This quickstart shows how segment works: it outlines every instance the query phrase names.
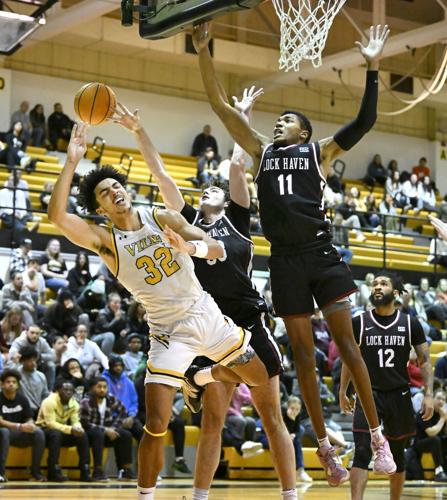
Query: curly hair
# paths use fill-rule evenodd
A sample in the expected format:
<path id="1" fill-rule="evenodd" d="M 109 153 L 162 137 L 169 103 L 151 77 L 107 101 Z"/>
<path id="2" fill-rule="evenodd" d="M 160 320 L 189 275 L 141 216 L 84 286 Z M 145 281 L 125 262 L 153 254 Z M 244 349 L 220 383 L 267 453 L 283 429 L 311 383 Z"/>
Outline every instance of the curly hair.
<path id="1" fill-rule="evenodd" d="M 110 165 L 106 165 L 101 168 L 90 171 L 83 179 L 80 185 L 78 200 L 78 204 L 89 213 L 94 214 L 99 206 L 96 199 L 95 192 L 94 192 L 97 185 L 105 179 L 110 178 L 114 179 L 124 187 L 127 181 L 126 177 Z"/>
<path id="2" fill-rule="evenodd" d="M 380 276 L 380 277 L 384 277 L 389 278 L 393 289 L 394 290 L 399 292 L 399 295 L 406 292 L 403 282 L 402 277 L 401 277 L 394 273 L 388 270 L 383 269 L 381 270 L 376 272 L 375 275 L 376 278 Z"/>

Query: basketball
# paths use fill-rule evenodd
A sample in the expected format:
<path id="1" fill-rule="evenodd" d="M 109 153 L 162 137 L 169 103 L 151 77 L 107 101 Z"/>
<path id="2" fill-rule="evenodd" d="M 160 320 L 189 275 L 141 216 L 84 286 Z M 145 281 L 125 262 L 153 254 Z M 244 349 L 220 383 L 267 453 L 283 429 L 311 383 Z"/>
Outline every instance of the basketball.
<path id="1" fill-rule="evenodd" d="M 74 108 L 75 112 L 81 121 L 94 125 L 98 125 L 104 123 L 108 117 L 112 116 L 114 110 L 116 106 L 116 97 L 114 91 L 106 85 L 101 83 L 89 83 L 85 85 L 76 93 L 74 101 Z"/>

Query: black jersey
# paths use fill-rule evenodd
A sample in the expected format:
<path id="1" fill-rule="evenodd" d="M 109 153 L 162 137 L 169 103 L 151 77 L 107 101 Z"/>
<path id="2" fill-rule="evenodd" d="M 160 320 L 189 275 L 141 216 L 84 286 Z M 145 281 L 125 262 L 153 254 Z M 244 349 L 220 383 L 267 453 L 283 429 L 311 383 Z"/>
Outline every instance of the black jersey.
<path id="1" fill-rule="evenodd" d="M 372 389 L 382 391 L 388 391 L 409 386 L 409 379 L 407 368 L 411 346 L 420 345 L 426 341 L 422 328 L 418 320 L 398 310 L 392 316 L 379 316 L 374 309 L 361 314 L 353 319 L 353 325 L 354 335 L 359 346 L 370 376 Z"/>
<path id="2" fill-rule="evenodd" d="M 231 201 L 224 216 L 211 224 L 206 224 L 200 216 L 200 212 L 186 203 L 181 213 L 188 222 L 202 229 L 211 237 L 223 243 L 226 253 L 225 258 L 209 260 L 194 257 L 195 272 L 202 286 L 215 300 L 222 312 L 231 318 L 237 325 L 248 327 L 256 316 L 267 311 L 266 303 L 254 286 L 251 280 L 253 250 L 254 246 L 249 234 L 250 220 L 249 210 Z"/>
<path id="3" fill-rule="evenodd" d="M 314 249 L 324 245 L 331 240 L 330 223 L 325 214 L 323 193 L 326 183 L 320 168 L 320 148 L 318 142 L 291 145 L 284 147 L 276 147 L 272 144 L 268 145 L 264 151 L 256 179 L 258 190 L 260 216 L 262 228 L 266 238 L 270 241 L 272 254 L 287 254 Z"/>

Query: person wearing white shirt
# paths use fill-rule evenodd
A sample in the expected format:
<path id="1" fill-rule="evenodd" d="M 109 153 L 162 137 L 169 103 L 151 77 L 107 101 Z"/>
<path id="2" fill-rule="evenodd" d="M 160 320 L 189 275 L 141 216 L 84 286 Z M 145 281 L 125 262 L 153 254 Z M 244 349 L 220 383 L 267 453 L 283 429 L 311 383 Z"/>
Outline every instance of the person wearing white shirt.
<path id="1" fill-rule="evenodd" d="M 26 231 L 26 222 L 33 217 L 27 211 L 26 191 L 19 189 L 16 190 L 14 194 L 13 186 L 18 187 L 17 182 L 15 184 L 13 174 L 11 174 L 5 183 L 5 187 L 0 190 L 0 217 L 3 222 L 3 226 L 9 229 L 13 228 L 13 212 L 16 219 L 15 223 L 16 229 L 20 236 L 22 234 Z M 14 200 L 14 196 L 15 194 L 15 202 Z"/>
<path id="2" fill-rule="evenodd" d="M 422 204 L 419 198 L 418 183 L 418 179 L 416 174 L 412 174 L 409 180 L 405 182 L 402 187 L 402 191 L 403 195 L 407 197 L 408 208 L 412 207 L 419 210 L 422 208 Z"/>
<path id="3" fill-rule="evenodd" d="M 423 209 L 432 212 L 437 212 L 436 205 L 436 198 L 431 179 L 427 176 L 425 176 L 423 182 L 420 182 L 418 188 L 418 196 Z"/>

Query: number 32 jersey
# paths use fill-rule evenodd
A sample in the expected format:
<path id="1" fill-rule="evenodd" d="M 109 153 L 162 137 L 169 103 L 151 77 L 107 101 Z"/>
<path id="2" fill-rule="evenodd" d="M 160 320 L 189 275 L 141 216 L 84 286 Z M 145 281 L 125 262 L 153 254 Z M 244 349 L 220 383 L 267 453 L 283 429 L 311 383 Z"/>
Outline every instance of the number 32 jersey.
<path id="1" fill-rule="evenodd" d="M 115 248 L 117 267 L 116 277 L 127 290 L 147 309 L 149 325 L 165 325 L 170 324 L 182 318 L 204 292 L 195 274 L 193 262 L 189 255 L 174 250 L 166 240 L 162 228 L 157 219 L 157 208 L 137 207 L 142 226 L 138 231 L 122 231 L 113 226 L 112 231 L 112 238 Z"/>
<path id="2" fill-rule="evenodd" d="M 272 144 L 266 146 L 261 161 L 256 179 L 258 190 L 260 217 L 263 231 L 267 239 L 271 242 L 272 254 L 289 254 L 312 249 L 325 245 L 331 239 L 330 230 L 330 222 L 325 216 L 323 194 L 326 183 L 320 168 L 320 148 L 318 142 L 312 143 L 296 144 L 283 147 L 277 147 Z"/>
<path id="3" fill-rule="evenodd" d="M 379 316 L 374 309 L 362 313 L 352 319 L 354 335 L 359 346 L 370 376 L 372 389 L 382 391 L 389 391 L 409 386 L 407 367 L 411 346 L 416 346 L 426 342 L 425 336 L 418 320 L 397 310 L 392 316 Z"/>

